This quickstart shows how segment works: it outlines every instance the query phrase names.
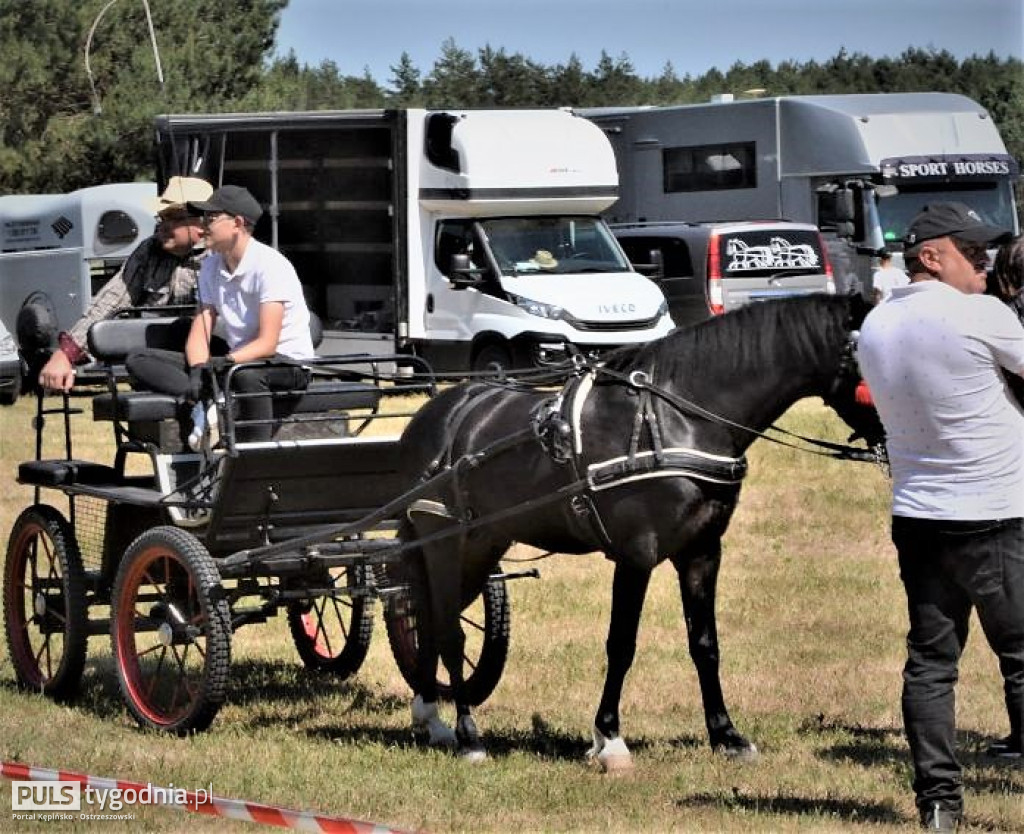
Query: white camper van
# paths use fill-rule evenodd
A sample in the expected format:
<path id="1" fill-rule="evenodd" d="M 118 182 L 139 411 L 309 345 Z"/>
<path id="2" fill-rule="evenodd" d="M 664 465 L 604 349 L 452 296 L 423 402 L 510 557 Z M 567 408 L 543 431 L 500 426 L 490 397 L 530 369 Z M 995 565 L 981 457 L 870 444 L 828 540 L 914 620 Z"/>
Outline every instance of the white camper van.
<path id="1" fill-rule="evenodd" d="M 21 343 L 29 330 L 34 341 L 52 341 L 60 330 L 68 329 L 84 312 L 95 290 L 104 285 L 142 240 L 154 233 L 155 221 L 152 205 L 157 193 L 153 182 L 92 186 L 64 194 L 0 195 L 0 403 L 12 403 L 20 390 L 22 365 L 13 336 Z"/>
<path id="2" fill-rule="evenodd" d="M 246 187 L 267 207 L 255 235 L 282 251 L 295 264 L 310 305 L 325 324 L 322 351 L 422 355 L 442 373 L 538 365 L 562 355 L 568 342 L 591 354 L 660 337 L 673 327 L 664 297 L 655 283 L 633 270 L 600 214 L 617 199 L 616 161 L 608 140 L 594 124 L 565 110 L 384 110 L 163 116 L 156 119 L 162 180 L 182 173 Z"/>

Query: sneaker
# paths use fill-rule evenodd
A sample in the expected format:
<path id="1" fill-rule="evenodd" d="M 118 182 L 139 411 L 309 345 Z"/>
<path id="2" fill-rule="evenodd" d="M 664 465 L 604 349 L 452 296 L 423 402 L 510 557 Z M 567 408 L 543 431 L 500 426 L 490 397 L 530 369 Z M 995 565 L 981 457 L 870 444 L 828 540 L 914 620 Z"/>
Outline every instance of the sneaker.
<path id="1" fill-rule="evenodd" d="M 930 808 L 923 810 L 920 817 L 922 828 L 930 831 L 953 832 L 957 831 L 962 820 L 961 812 L 944 807 L 938 802 L 933 802 Z"/>
<path id="2" fill-rule="evenodd" d="M 188 447 L 194 451 L 198 451 L 201 447 L 203 435 L 206 429 L 207 421 L 207 409 L 201 401 L 194 405 L 191 413 L 192 429 L 188 437 Z"/>
<path id="3" fill-rule="evenodd" d="M 216 404 L 211 404 L 206 412 L 205 419 L 209 434 L 209 446 L 211 449 L 217 446 L 220 439 L 220 435 L 218 417 L 218 413 Z"/>
<path id="4" fill-rule="evenodd" d="M 1019 744 L 1015 743 L 1011 736 L 1006 737 L 992 742 L 985 751 L 986 757 L 1002 760 L 1019 760 L 1023 758 L 1021 748 Z"/>

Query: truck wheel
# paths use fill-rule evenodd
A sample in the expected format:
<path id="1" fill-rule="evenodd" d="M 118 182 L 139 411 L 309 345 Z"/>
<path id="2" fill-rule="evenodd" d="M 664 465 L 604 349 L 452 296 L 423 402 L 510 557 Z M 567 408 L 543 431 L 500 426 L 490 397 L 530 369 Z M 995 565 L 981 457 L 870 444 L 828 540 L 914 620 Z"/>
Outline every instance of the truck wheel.
<path id="1" fill-rule="evenodd" d="M 490 373 L 497 376 L 507 373 L 513 369 L 512 355 L 509 347 L 503 344 L 488 344 L 481 348 L 473 359 L 472 368 L 474 372 Z"/>
<path id="2" fill-rule="evenodd" d="M 461 623 L 466 639 L 464 654 L 464 669 L 467 700 L 473 706 L 482 704 L 492 693 L 500 681 L 507 658 L 510 630 L 510 606 L 505 579 L 492 577 L 487 581 L 482 594 L 462 612 Z M 419 624 L 415 592 L 406 581 L 405 587 L 387 594 L 384 615 L 390 647 L 403 679 L 414 689 L 418 676 L 418 634 Z M 438 696 L 451 701 L 452 693 L 449 679 L 443 665 L 439 663 Z M 396 567 L 384 564 L 381 571 L 388 577 L 382 585 L 393 579 Z M 409 571 L 410 577 L 421 574 Z"/>
<path id="3" fill-rule="evenodd" d="M 86 660 L 88 627 L 84 569 L 74 531 L 58 510 L 47 505 L 35 505 L 24 510 L 16 520 L 10 536 L 4 572 L 4 615 L 7 646 L 18 685 L 57 699 L 67 699 L 76 692 Z"/>
<path id="4" fill-rule="evenodd" d="M 217 566 L 203 544 L 186 530 L 162 525 L 140 535 L 125 552 L 115 580 L 111 624 L 112 651 L 122 693 L 130 711 L 142 727 L 183 735 L 208 728 L 225 699 L 230 661 L 231 622 L 228 601 L 224 598 Z"/>
<path id="5" fill-rule="evenodd" d="M 367 655 L 373 633 L 374 615 L 371 598 L 359 592 L 368 590 L 370 570 L 366 565 L 353 565 L 349 567 L 334 568 L 329 571 L 326 581 L 330 588 L 345 588 L 355 591 L 356 595 L 340 594 L 336 596 L 325 595 L 290 603 L 287 610 L 289 628 L 298 653 L 306 667 L 316 672 L 333 674 L 344 680 L 356 673 Z"/>

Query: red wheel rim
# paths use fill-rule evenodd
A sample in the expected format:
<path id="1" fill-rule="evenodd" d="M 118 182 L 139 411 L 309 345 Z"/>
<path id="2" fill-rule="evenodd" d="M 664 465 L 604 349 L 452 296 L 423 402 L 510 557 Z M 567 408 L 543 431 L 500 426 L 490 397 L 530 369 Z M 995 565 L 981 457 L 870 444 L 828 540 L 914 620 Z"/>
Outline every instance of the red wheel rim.
<path id="1" fill-rule="evenodd" d="M 11 652 L 17 655 L 13 659 L 29 686 L 41 688 L 57 674 L 65 655 L 69 611 L 63 588 L 65 579 L 55 546 L 45 527 L 32 523 L 24 526 L 19 537 L 9 552 L 15 562 L 8 575 L 17 580 L 6 586 Z"/>
<path id="2" fill-rule="evenodd" d="M 154 546 L 144 551 L 134 560 L 126 577 L 116 610 L 117 660 L 122 671 L 126 693 L 138 710 L 154 725 L 173 725 L 188 715 L 200 695 L 206 671 L 207 639 L 207 614 L 203 609 L 193 576 L 186 565 L 176 553 Z"/>

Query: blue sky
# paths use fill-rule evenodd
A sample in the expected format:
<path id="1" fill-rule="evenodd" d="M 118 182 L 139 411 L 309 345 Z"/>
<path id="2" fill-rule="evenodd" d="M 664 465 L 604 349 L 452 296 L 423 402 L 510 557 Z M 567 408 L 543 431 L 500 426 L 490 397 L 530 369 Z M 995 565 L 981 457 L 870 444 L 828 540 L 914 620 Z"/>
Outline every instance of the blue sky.
<path id="1" fill-rule="evenodd" d="M 300 62 L 314 66 L 326 59 L 333 60 L 344 75 L 361 75 L 366 68 L 379 83 L 386 85 L 403 50 L 424 75 L 429 73 L 446 37 L 473 54 L 485 45 L 524 55 L 547 66 L 563 63 L 575 52 L 587 70 L 594 69 L 603 48 L 612 58 L 626 53 L 640 77 L 657 77 L 670 60 L 678 75 L 699 75 L 714 67 L 724 70 L 737 61 L 827 60 L 842 48 L 874 57 L 897 56 L 910 46 L 949 51 L 959 59 L 993 50 L 998 56 L 1024 58 L 1024 0 L 291 0 L 281 19 L 277 42 L 280 55 L 293 48 Z"/>

